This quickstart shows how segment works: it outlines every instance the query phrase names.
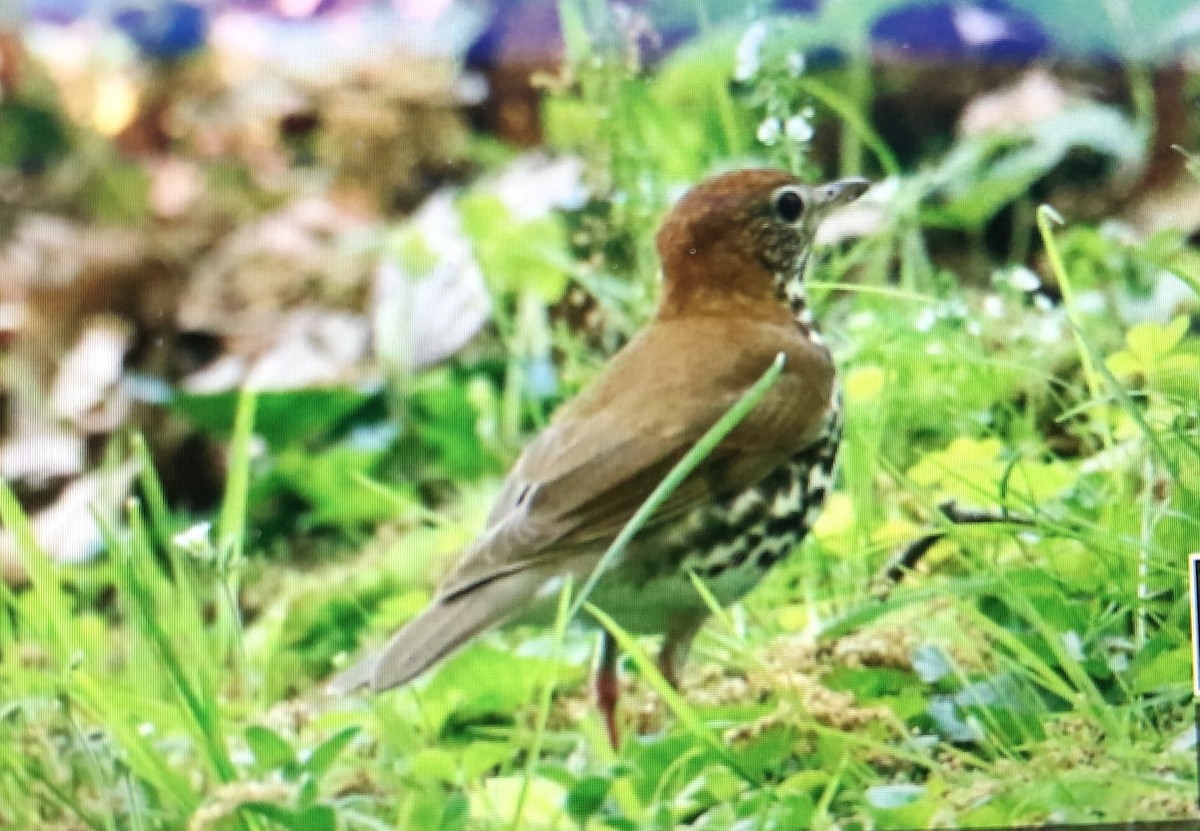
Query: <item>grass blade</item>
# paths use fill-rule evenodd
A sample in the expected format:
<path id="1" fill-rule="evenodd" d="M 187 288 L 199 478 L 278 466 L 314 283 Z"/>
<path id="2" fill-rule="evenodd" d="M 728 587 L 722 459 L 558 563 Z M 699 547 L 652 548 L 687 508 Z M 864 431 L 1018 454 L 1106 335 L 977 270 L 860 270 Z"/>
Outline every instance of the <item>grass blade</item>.
<path id="1" fill-rule="evenodd" d="M 632 539 L 679 486 L 713 451 L 720 443 L 761 401 L 778 380 L 786 362 L 786 355 L 781 352 L 762 376 L 701 438 L 674 467 L 640 506 L 606 551 L 582 588 L 570 609 L 569 619 L 573 619 L 586 602 L 600 578 L 619 557 Z"/>

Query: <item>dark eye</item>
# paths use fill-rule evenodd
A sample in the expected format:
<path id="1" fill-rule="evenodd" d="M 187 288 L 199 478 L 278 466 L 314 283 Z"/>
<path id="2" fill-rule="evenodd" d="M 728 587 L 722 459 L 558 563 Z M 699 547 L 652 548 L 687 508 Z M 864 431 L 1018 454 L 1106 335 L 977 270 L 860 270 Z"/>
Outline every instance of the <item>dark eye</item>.
<path id="1" fill-rule="evenodd" d="M 787 189 L 779 193 L 775 199 L 775 211 L 782 220 L 790 224 L 799 219 L 804 210 L 804 200 L 795 190 Z"/>

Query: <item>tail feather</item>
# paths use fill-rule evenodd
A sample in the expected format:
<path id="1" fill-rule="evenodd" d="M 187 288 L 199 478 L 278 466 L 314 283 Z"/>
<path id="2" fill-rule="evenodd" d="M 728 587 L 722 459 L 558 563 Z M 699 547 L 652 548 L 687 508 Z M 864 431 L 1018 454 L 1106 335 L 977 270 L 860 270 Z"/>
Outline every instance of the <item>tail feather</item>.
<path id="1" fill-rule="evenodd" d="M 368 685 L 373 692 L 380 692 L 408 682 L 479 634 L 504 622 L 525 604 L 537 589 L 537 580 L 528 573 L 516 571 L 448 600 L 437 600 L 395 634 L 389 642 L 334 679 L 326 689 L 331 694 L 343 694 Z"/>

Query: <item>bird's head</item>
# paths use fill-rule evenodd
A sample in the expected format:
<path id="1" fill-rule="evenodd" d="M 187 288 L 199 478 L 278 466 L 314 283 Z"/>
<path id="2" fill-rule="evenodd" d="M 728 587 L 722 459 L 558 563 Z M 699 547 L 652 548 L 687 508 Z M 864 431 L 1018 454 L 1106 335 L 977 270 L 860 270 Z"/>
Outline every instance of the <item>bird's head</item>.
<path id="1" fill-rule="evenodd" d="M 822 185 L 806 185 L 784 170 L 756 169 L 722 174 L 702 182 L 687 193 L 673 208 L 657 235 L 657 246 L 662 262 L 665 287 L 659 315 L 670 315 L 727 307 L 733 304 L 770 304 L 770 308 L 793 305 L 793 294 L 799 293 L 804 270 L 819 223 L 832 208 L 849 203 L 864 193 L 871 183 L 861 178 L 848 178 Z"/>

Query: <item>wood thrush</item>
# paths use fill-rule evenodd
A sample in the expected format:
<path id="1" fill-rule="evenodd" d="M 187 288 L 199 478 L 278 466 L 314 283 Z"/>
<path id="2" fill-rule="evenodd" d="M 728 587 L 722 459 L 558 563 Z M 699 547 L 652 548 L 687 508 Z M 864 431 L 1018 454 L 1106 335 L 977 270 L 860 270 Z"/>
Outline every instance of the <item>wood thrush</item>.
<path id="1" fill-rule="evenodd" d="M 786 356 L 783 373 L 765 397 L 672 494 L 598 581 L 589 600 L 629 632 L 665 635 L 658 666 L 670 683 L 678 684 L 678 666 L 710 610 L 689 576 L 694 572 L 720 604 L 736 602 L 803 539 L 827 495 L 842 426 L 833 363 L 813 325 L 802 284 L 817 225 L 830 208 L 856 199 L 869 185 L 856 177 L 813 188 L 785 172 L 761 168 L 719 175 L 693 188 L 672 210 L 656 236 L 663 269 L 663 293 L 655 317 L 524 451 L 505 481 L 482 533 L 447 574 L 432 602 L 382 649 L 333 681 L 332 692 L 367 686 L 378 692 L 407 682 L 478 634 L 503 623 L 552 620 L 566 578 L 581 586 L 632 514 L 693 444 L 753 385 L 781 352 Z M 596 696 L 615 746 L 617 690 L 615 641 L 605 632 L 596 674 Z"/>

